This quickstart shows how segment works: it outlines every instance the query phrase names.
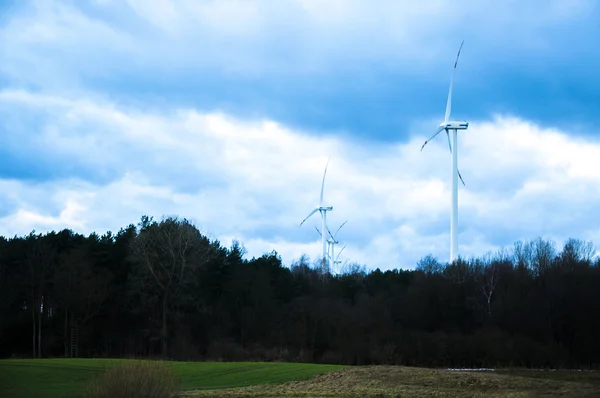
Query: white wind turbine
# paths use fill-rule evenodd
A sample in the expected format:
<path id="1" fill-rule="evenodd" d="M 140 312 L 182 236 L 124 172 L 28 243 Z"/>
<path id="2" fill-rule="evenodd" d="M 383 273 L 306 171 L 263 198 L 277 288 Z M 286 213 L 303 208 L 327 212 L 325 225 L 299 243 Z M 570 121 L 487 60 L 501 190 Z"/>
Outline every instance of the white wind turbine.
<path id="1" fill-rule="evenodd" d="M 299 226 L 303 226 L 301 225 L 314 214 L 318 211 L 320 212 L 322 220 L 322 231 L 326 230 L 326 217 L 327 211 L 332 211 L 334 207 L 330 206 L 327 207 L 323 206 L 323 202 L 324 188 L 325 178 L 329 161 L 328 159 L 325 169 L 323 177 L 320 198 L 319 206 L 312 210 L 305 219 L 301 222 Z M 327 267 L 327 254 L 326 239 L 324 234 L 321 234 L 322 240 L 322 263 L 323 271 L 326 271 Z"/>
<path id="2" fill-rule="evenodd" d="M 454 77 L 458 60 L 464 41 L 460 45 L 452 73 L 444 121 L 439 126 L 434 135 L 426 141 L 421 148 L 422 151 L 426 144 L 441 132 L 445 130 L 447 135 L 449 148 L 452 156 L 451 165 L 451 179 L 452 183 L 451 206 L 450 239 L 450 263 L 456 259 L 458 252 L 458 242 L 457 238 L 458 222 L 458 177 L 465 185 L 458 169 L 457 142 L 457 130 L 467 130 L 469 123 L 466 121 L 450 121 L 451 105 Z M 452 145 L 450 141 L 449 131 L 452 133 Z"/>
<path id="3" fill-rule="evenodd" d="M 332 242 L 330 239 L 326 239 L 326 245 L 327 243 L 326 250 L 326 255 L 330 262 L 331 262 L 332 257 L 331 252 Z M 320 229 L 319 228 L 315 226 L 315 229 L 321 237 L 323 236 Z"/>
<path id="4" fill-rule="evenodd" d="M 341 230 L 340 229 L 348 222 L 346 221 L 340 225 L 334 234 L 330 233 L 332 232 L 327 228 L 329 234 L 331 238 L 330 245 L 331 249 L 331 253 L 330 257 L 333 265 L 335 268 L 336 264 L 342 263 L 338 261 L 339 257 L 344 249 L 345 249 L 346 245 L 342 247 L 336 258 L 335 253 L 335 245 L 339 243 L 340 242 L 336 240 L 337 233 Z"/>
<path id="5" fill-rule="evenodd" d="M 331 239 L 327 239 L 326 241 L 328 245 L 327 250 L 327 255 L 331 263 L 335 267 L 336 264 L 340 264 L 342 262 L 338 260 L 340 255 L 347 245 L 342 248 L 336 258 L 335 253 L 335 245 L 340 242 L 335 238 L 340 230 L 347 222 L 346 221 L 340 225 L 333 235 L 327 226 L 326 227 L 329 235 Z M 316 227 L 315 228 L 321 237 L 322 235 L 321 231 Z"/>

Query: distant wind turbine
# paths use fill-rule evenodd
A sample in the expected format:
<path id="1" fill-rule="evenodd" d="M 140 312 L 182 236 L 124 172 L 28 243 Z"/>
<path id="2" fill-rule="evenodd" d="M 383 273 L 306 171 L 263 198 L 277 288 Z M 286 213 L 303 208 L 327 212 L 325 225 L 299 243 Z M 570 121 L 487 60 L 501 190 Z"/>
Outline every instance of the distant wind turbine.
<path id="1" fill-rule="evenodd" d="M 332 241 L 330 239 L 326 239 L 327 246 L 326 248 L 327 258 L 330 260 L 328 261 L 332 261 L 331 250 Z M 319 228 L 315 226 L 315 229 L 321 237 L 323 236 Z"/>
<path id="2" fill-rule="evenodd" d="M 333 262 L 334 264 L 334 266 L 338 264 L 341 264 L 341 261 L 339 259 L 340 256 L 343 251 L 347 246 L 348 245 L 344 245 Z"/>
<path id="3" fill-rule="evenodd" d="M 335 257 L 335 245 L 339 243 L 339 241 L 335 239 L 337 235 L 340 230 L 347 222 L 348 221 L 344 221 L 338 228 L 334 234 L 332 234 L 330 230 L 327 228 L 327 230 L 331 238 L 331 260 L 334 267 L 341 262 L 338 260 L 341 253 L 344 249 L 346 245 L 340 250 L 337 257 Z"/>
<path id="4" fill-rule="evenodd" d="M 324 186 L 325 180 L 329 159 L 328 160 L 325 169 L 323 177 L 320 198 L 319 206 L 312 210 L 305 219 L 301 222 L 299 226 L 300 226 L 314 214 L 318 211 L 320 212 L 322 221 L 322 231 L 326 230 L 326 217 L 327 211 L 332 211 L 334 207 L 330 206 L 326 207 L 323 204 Z M 322 240 L 322 266 L 324 273 L 327 269 L 327 254 L 326 239 L 325 234 L 321 234 Z"/>
<path id="5" fill-rule="evenodd" d="M 444 120 L 439 126 L 434 135 L 426 141 L 421 148 L 422 151 L 426 144 L 441 132 L 445 130 L 448 139 L 448 143 L 451 154 L 451 180 L 452 184 L 451 203 L 450 238 L 450 262 L 454 261 L 458 254 L 458 242 L 457 238 L 458 222 L 458 177 L 464 185 L 464 181 L 458 169 L 458 156 L 457 130 L 467 130 L 469 123 L 466 121 L 450 121 L 452 95 L 454 78 L 455 73 L 458 60 L 464 41 L 464 39 L 459 48 L 452 74 L 449 91 L 447 99 L 446 111 Z M 449 132 L 452 132 L 452 143 L 451 145 Z"/>
<path id="6" fill-rule="evenodd" d="M 326 227 L 330 238 L 326 240 L 327 244 L 327 256 L 329 259 L 331 264 L 335 267 L 335 265 L 341 263 L 341 261 L 338 261 L 340 255 L 346 246 L 346 245 L 342 248 L 335 258 L 335 245 L 339 243 L 336 237 L 341 228 L 348 222 L 346 221 L 340 225 L 334 234 L 332 234 L 328 227 Z M 321 237 L 322 236 L 321 232 L 316 226 L 315 228 Z"/>

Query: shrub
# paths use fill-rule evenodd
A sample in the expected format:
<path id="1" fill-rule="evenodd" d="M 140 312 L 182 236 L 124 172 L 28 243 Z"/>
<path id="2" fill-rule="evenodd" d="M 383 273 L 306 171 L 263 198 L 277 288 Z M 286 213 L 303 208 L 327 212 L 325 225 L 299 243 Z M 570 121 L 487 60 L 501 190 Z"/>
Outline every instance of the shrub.
<path id="1" fill-rule="evenodd" d="M 168 364 L 155 361 L 136 361 L 130 360 L 116 366 L 108 370 L 104 373 L 90 382 L 86 387 L 84 398 L 170 398 L 178 392 L 179 388 L 179 380 L 176 378 Z"/>

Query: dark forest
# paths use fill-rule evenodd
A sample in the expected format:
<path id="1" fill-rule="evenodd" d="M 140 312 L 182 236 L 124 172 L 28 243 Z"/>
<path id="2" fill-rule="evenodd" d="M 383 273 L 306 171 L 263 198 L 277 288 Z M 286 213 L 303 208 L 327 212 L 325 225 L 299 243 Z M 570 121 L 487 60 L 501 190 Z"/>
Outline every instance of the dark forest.
<path id="1" fill-rule="evenodd" d="M 290 264 L 283 264 L 275 251 L 247 261 L 242 244 L 235 242 L 229 249 L 203 235 L 189 220 L 170 216 L 157 221 L 144 215 L 140 222 L 114 233 L 82 235 L 70 230 L 0 239 L 0 357 L 159 357 L 177 360 L 280 361 L 351 364 L 396 364 L 433 367 L 486 367 L 597 368 L 600 358 L 600 262 L 591 243 L 571 238 L 561 247 L 543 238 L 516 242 L 512 248 L 478 258 L 460 259 L 449 265 L 425 255 L 413 270 L 365 271 L 377 265 L 348 264 L 339 276 L 323 272 L 305 256 Z"/>

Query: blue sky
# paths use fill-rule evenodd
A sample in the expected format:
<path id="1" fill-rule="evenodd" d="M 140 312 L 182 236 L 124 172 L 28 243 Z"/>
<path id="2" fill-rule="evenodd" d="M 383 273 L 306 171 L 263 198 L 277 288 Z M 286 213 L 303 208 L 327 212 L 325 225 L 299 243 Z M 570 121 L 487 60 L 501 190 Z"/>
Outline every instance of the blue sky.
<path id="1" fill-rule="evenodd" d="M 328 216 L 332 227 L 349 220 L 337 237 L 348 246 L 342 259 L 382 268 L 410 268 L 427 253 L 446 260 L 449 246 L 449 153 L 441 136 L 421 153 L 419 148 L 443 117 L 451 69 L 460 41 L 465 40 L 456 75 L 452 118 L 471 121 L 470 128 L 459 136 L 459 166 L 468 186 L 459 189 L 459 253 L 464 256 L 481 255 L 522 239 L 551 238 L 560 246 L 568 236 L 600 243 L 600 210 L 596 204 L 600 188 L 600 145 L 596 126 L 600 120 L 600 52 L 593 39 L 600 36 L 598 1 L 395 1 L 287 0 L 281 1 L 35 0 L 0 2 L 0 233 L 11 235 L 69 227 L 81 233 L 115 231 L 147 214 L 155 216 L 174 214 L 193 219 L 202 231 L 228 245 L 234 238 L 244 243 L 250 256 L 276 249 L 287 265 L 304 253 L 316 259 L 321 249 L 314 221 L 298 229 L 298 224 L 317 203 L 321 176 L 327 157 L 331 157 L 325 196 L 335 210 Z"/>

